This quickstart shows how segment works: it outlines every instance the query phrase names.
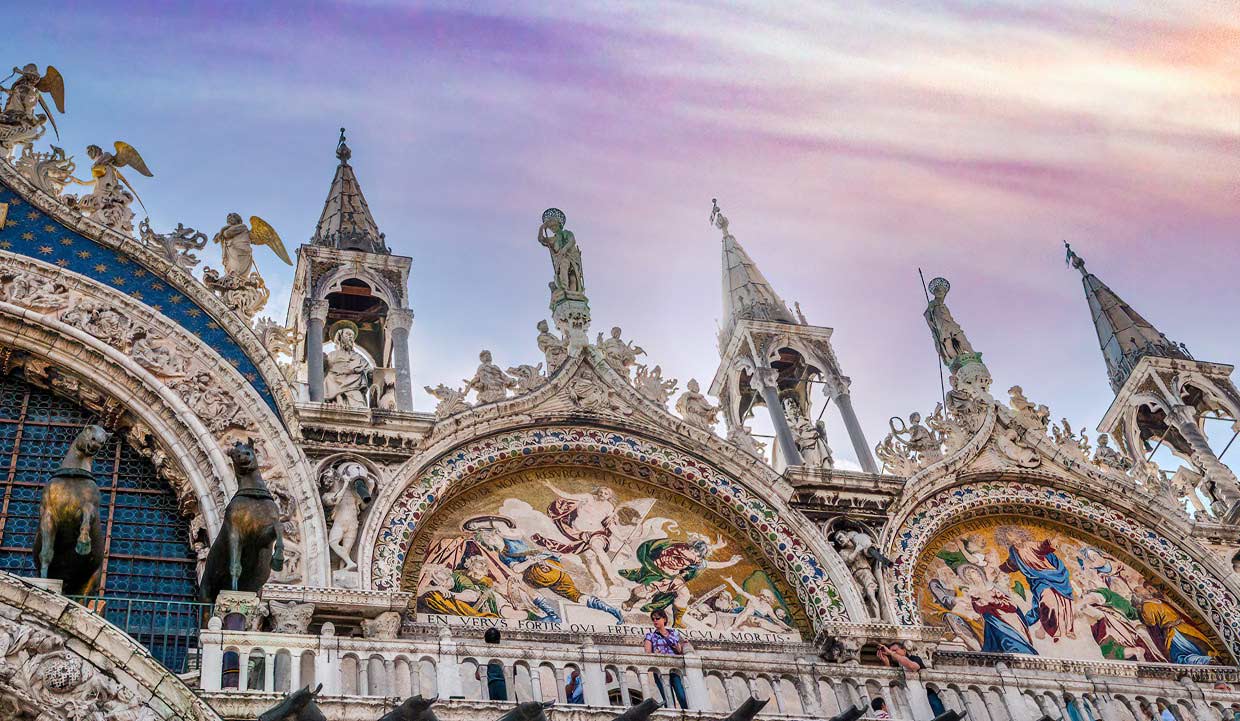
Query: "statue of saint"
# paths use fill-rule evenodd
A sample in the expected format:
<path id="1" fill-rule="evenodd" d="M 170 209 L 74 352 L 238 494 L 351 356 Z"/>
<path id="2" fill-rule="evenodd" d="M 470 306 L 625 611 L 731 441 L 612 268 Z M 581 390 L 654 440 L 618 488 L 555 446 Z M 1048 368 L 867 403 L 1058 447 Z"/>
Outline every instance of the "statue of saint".
<path id="1" fill-rule="evenodd" d="M 809 420 L 801 411 L 799 405 L 792 399 L 785 399 L 785 413 L 799 451 L 806 466 L 821 468 L 833 468 L 833 458 L 826 440 L 825 428 L 823 422 L 816 425 Z"/>
<path id="2" fill-rule="evenodd" d="M 629 368 L 636 363 L 637 356 L 645 354 L 645 350 L 631 342 L 626 342 L 621 339 L 622 331 L 621 327 L 612 327 L 610 338 L 604 339 L 602 333 L 598 334 L 595 345 L 602 353 L 606 362 L 623 377 L 629 378 Z"/>
<path id="3" fill-rule="evenodd" d="M 352 323 L 340 323 L 333 336 L 336 348 L 325 355 L 324 402 L 333 403 L 349 408 L 368 408 L 367 398 L 372 381 L 372 368 L 367 359 L 355 348 L 356 328 Z"/>
<path id="4" fill-rule="evenodd" d="M 58 111 L 64 113 L 64 83 L 62 77 L 55 67 L 49 65 L 44 73 L 40 73 L 36 64 L 28 64 L 21 68 L 14 67 L 12 75 L 17 76 L 12 85 L 6 88 L 0 84 L 0 91 L 8 95 L 0 115 L 0 149 L 7 149 L 23 143 L 30 149 L 34 141 L 44 133 L 44 123 L 50 123 L 55 130 L 54 117 L 43 96 L 50 95 Z M 44 115 L 36 114 L 41 109 Z"/>
<path id="5" fill-rule="evenodd" d="M 717 421 L 717 414 L 721 408 L 710 403 L 706 396 L 700 392 L 700 385 L 696 379 L 691 379 L 687 384 L 687 389 L 678 399 L 675 406 L 676 410 L 683 420 L 695 426 L 706 429 L 712 429 Z"/>
<path id="6" fill-rule="evenodd" d="M 561 338 L 549 332 L 549 326 L 546 320 L 540 320 L 537 325 L 538 332 L 537 343 L 539 350 L 544 353 L 548 375 L 554 372 L 567 358 L 567 343 Z"/>
<path id="7" fill-rule="evenodd" d="M 507 375 L 499 366 L 493 363 L 491 351 L 483 350 L 479 355 L 480 363 L 473 378 L 467 381 L 465 391 L 475 390 L 478 404 L 484 404 L 502 400 L 507 397 L 507 390 L 516 386 L 516 380 Z"/>
<path id="8" fill-rule="evenodd" d="M 542 216 L 543 222 L 538 231 L 538 242 L 549 249 L 553 264 L 554 280 L 550 285 L 552 290 L 567 293 L 583 294 L 585 290 L 582 268 L 582 258 L 573 233 L 563 228 L 566 218 L 562 210 L 551 208 L 545 211 Z"/>
<path id="9" fill-rule="evenodd" d="M 954 371 L 966 361 L 977 355 L 961 327 L 954 319 L 945 302 L 945 298 L 951 287 L 946 279 L 938 277 L 930 281 L 928 288 L 933 297 L 928 304 L 924 314 L 943 362 Z"/>

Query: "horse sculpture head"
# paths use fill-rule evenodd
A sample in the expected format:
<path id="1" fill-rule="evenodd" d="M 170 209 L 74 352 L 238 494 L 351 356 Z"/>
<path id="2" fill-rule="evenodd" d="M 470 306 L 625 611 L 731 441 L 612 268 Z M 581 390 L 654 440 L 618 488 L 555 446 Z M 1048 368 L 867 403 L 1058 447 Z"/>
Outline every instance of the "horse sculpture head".
<path id="1" fill-rule="evenodd" d="M 726 721 L 751 721 L 762 709 L 769 701 L 769 699 L 759 699 L 751 695 L 734 711 L 727 717 Z"/>
<path id="2" fill-rule="evenodd" d="M 506 713 L 495 721 L 547 721 L 545 710 L 554 706 L 555 701 L 541 702 L 532 701 L 518 703 L 514 709 Z"/>
<path id="3" fill-rule="evenodd" d="M 642 701 L 631 706 L 612 721 L 644 721 L 649 718 L 652 713 L 662 707 L 662 703 L 654 698 L 647 698 Z"/>
<path id="4" fill-rule="evenodd" d="M 245 443 L 238 441 L 228 450 L 228 455 L 233 464 L 235 473 L 240 476 L 252 473 L 258 469 L 257 455 L 252 439 L 248 439 Z"/>
<path id="5" fill-rule="evenodd" d="M 311 719 L 322 719 L 322 714 L 318 710 L 314 702 L 323 685 L 319 684 L 313 691 L 307 686 L 289 694 L 276 706 L 264 712 L 258 716 L 258 721 L 311 721 Z"/>
<path id="6" fill-rule="evenodd" d="M 426 698 L 419 694 L 406 699 L 403 703 L 381 719 L 381 721 L 438 721 L 431 707 L 438 701 L 438 696 Z"/>
<path id="7" fill-rule="evenodd" d="M 96 455 L 110 438 L 111 434 L 99 425 L 85 425 L 71 444 L 71 453 L 75 453 L 84 458 L 91 458 Z"/>

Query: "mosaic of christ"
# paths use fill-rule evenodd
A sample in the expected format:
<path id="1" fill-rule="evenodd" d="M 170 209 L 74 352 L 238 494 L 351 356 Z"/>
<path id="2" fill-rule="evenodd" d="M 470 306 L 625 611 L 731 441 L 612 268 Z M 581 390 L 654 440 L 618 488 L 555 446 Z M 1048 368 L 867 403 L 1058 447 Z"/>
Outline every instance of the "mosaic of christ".
<path id="1" fill-rule="evenodd" d="M 999 517 L 962 524 L 940 534 L 929 547 L 917 572 L 919 600 L 926 623 L 947 626 L 957 641 L 972 651 L 1038 655 L 1068 659 L 1133 661 L 1200 665 L 1218 663 L 1220 646 L 1202 622 L 1188 614 L 1134 566 L 1094 542 L 1077 539 L 1068 529 L 1011 517 Z"/>
<path id="2" fill-rule="evenodd" d="M 671 491 L 594 469 L 552 468 L 519 472 L 481 485 L 450 499 L 415 537 L 405 572 L 404 588 L 415 592 L 417 612 L 538 622 L 649 625 L 651 612 L 661 608 L 675 627 L 698 631 L 796 634 L 805 623 L 795 603 L 758 563 L 758 550 L 742 544 L 708 517 L 709 512 Z"/>

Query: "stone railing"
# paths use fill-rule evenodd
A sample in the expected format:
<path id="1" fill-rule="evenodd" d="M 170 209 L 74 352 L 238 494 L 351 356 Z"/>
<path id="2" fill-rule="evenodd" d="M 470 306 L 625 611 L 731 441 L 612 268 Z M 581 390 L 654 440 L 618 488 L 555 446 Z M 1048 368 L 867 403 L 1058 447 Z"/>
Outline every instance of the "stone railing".
<path id="1" fill-rule="evenodd" d="M 669 706 L 679 707 L 673 687 L 683 685 L 686 715 L 722 716 L 752 695 L 770 700 L 761 716 L 788 719 L 824 719 L 882 696 L 894 718 L 931 719 L 937 705 L 968 712 L 972 721 L 1020 721 L 1042 717 L 1142 721 L 1162 702 L 1182 721 L 1232 721 L 1231 708 L 1240 709 L 1240 694 L 1215 686 L 1236 679 L 1237 669 L 1218 667 L 1208 669 L 1101 662 L 1083 664 L 1028 658 L 1007 663 L 991 658 L 943 658 L 937 667 L 913 673 L 895 667 L 823 662 L 807 644 L 703 644 L 680 657 L 644 654 L 637 642 L 607 637 L 539 638 L 537 634 L 506 634 L 501 644 L 485 644 L 480 629 L 438 628 L 423 624 L 402 629 L 403 638 L 338 637 L 328 623 L 321 635 L 212 630 L 202 632 L 202 687 L 210 699 L 224 698 L 240 717 L 252 717 L 271 704 L 272 695 L 321 682 L 325 698 L 376 707 L 411 694 L 438 695 L 447 707 L 441 718 L 451 719 L 455 705 L 477 706 L 519 700 L 555 700 L 565 711 L 584 718 L 603 717 L 590 711 L 609 708 L 609 713 L 647 697 L 666 699 Z"/>

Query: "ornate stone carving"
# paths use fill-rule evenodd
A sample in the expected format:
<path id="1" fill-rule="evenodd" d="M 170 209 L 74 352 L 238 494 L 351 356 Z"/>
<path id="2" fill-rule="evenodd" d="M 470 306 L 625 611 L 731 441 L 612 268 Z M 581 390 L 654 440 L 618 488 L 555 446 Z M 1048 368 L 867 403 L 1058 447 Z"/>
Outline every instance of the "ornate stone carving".
<path id="1" fill-rule="evenodd" d="M 1095 465 L 1125 473 L 1133 467 L 1132 462 L 1109 444 L 1110 440 L 1108 434 L 1102 433 L 1096 437 L 1096 446 L 1092 460 Z"/>
<path id="2" fill-rule="evenodd" d="M 706 396 L 700 392 L 700 385 L 696 379 L 690 379 L 685 390 L 677 400 L 675 408 L 680 417 L 688 423 L 694 426 L 712 431 L 716 423 L 720 407 L 710 403 Z"/>
<path id="3" fill-rule="evenodd" d="M 794 399 L 789 398 L 784 401 L 785 412 L 798 449 L 806 466 L 821 468 L 833 468 L 833 458 L 826 439 L 825 425 L 821 420 L 817 425 L 810 421 L 801 411 L 800 407 Z"/>
<path id="4" fill-rule="evenodd" d="M 115 347 L 124 348 L 130 336 L 132 320 L 116 308 L 91 301 L 84 301 L 73 306 L 61 314 L 61 321 L 86 332 L 104 342 Z"/>
<path id="5" fill-rule="evenodd" d="M 64 112 L 64 83 L 62 77 L 55 67 L 48 65 L 45 72 L 40 72 L 36 64 L 28 64 L 21 68 L 13 67 L 13 75 L 18 76 L 9 87 L 0 86 L 0 91 L 7 96 L 0 117 L 0 149 L 6 157 L 10 150 L 18 145 L 24 145 L 28 148 L 43 135 L 49 122 L 55 129 L 55 120 L 43 96 L 49 95 L 60 113 Z"/>
<path id="6" fill-rule="evenodd" d="M 567 342 L 562 338 L 550 333 L 547 321 L 542 319 L 537 325 L 538 332 L 537 343 L 539 349 L 544 355 L 548 375 L 552 374 L 567 358 Z"/>
<path id="7" fill-rule="evenodd" d="M 642 397 L 660 407 L 665 407 L 672 394 L 677 390 L 677 379 L 663 380 L 661 366 L 657 365 L 650 369 L 644 365 L 638 364 L 636 371 L 635 388 Z"/>
<path id="8" fill-rule="evenodd" d="M 14 265 L 6 264 L 0 267 L 0 299 L 24 307 L 45 312 L 56 310 L 67 307 L 71 300 L 68 288 L 61 282 L 32 273 Z"/>
<path id="9" fill-rule="evenodd" d="M 566 388 L 570 401 L 577 407 L 597 412 L 617 412 L 623 415 L 629 415 L 633 412 L 631 407 L 621 399 L 617 398 L 614 391 L 608 386 L 596 378 L 585 376 L 575 379 L 568 384 Z"/>
<path id="10" fill-rule="evenodd" d="M 93 187 L 91 192 L 78 199 L 77 206 L 83 213 L 111 229 L 131 237 L 134 230 L 134 214 L 130 206 L 137 196 L 131 183 L 120 170 L 125 167 L 130 167 L 140 174 L 149 177 L 153 175 L 136 149 L 123 141 L 114 141 L 115 152 L 107 152 L 97 145 L 88 145 L 86 152 L 92 163 L 91 171 Z"/>
<path id="11" fill-rule="evenodd" d="M 272 600 L 268 603 L 273 633 L 292 634 L 307 634 L 316 607 L 314 603 L 299 603 L 294 601 L 284 602 Z"/>
<path id="12" fill-rule="evenodd" d="M 265 306 L 271 295 L 261 276 L 256 273 L 240 276 L 220 275 L 218 270 L 208 267 L 203 270 L 202 283 L 220 298 L 228 308 L 236 313 L 248 322 L 254 318 Z"/>
<path id="13" fill-rule="evenodd" d="M 221 590 L 216 597 L 212 611 L 214 618 L 223 621 L 229 616 L 234 615 L 240 616 L 242 620 L 241 627 L 232 630 L 259 631 L 262 622 L 270 613 L 270 606 L 259 599 L 257 593 L 248 591 L 241 591 Z"/>
<path id="14" fill-rule="evenodd" d="M 746 452 L 760 459 L 765 459 L 765 444 L 761 443 L 753 436 L 749 427 L 745 426 L 735 426 L 727 430 L 727 440 Z"/>
<path id="15" fill-rule="evenodd" d="M 337 323 L 332 336 L 336 347 L 325 355 L 324 402 L 350 408 L 367 408 L 369 391 L 373 381 L 373 370 L 368 360 L 356 349 L 355 342 L 357 334 L 356 326 L 347 320 Z"/>
<path id="16" fill-rule="evenodd" d="M 942 459 L 942 439 L 937 431 L 921 424 L 921 413 L 913 412 L 908 417 L 907 425 L 898 417 L 891 417 L 888 424 L 891 431 L 885 439 L 875 447 L 875 454 L 890 472 L 900 475 L 910 475 L 918 470 Z M 935 411 L 941 414 L 942 408 L 941 403 Z"/>
<path id="17" fill-rule="evenodd" d="M 465 391 L 475 390 L 478 405 L 500 401 L 507 397 L 508 390 L 517 386 L 517 381 L 509 376 L 497 365 L 492 360 L 492 353 L 488 350 L 482 350 L 479 355 L 480 363 L 473 378 L 466 381 Z"/>
<path id="18" fill-rule="evenodd" d="M 450 388 L 443 384 L 440 384 L 434 388 L 425 385 L 424 390 L 438 401 L 434 413 L 436 418 L 444 418 L 465 411 L 473 406 L 464 400 L 467 391 L 463 390 Z"/>
<path id="19" fill-rule="evenodd" d="M 201 262 L 198 256 L 192 252 L 202 250 L 208 241 L 206 234 L 179 223 L 172 232 L 157 234 L 151 228 L 148 217 L 139 222 L 139 238 L 146 244 L 162 253 L 169 262 L 189 272 Z"/>
<path id="20" fill-rule="evenodd" d="M 77 201 L 76 196 L 62 196 L 63 188 L 73 180 L 73 173 L 77 168 L 72 156 L 67 156 L 63 148 L 52 146 L 51 152 L 36 152 L 29 146 L 25 146 L 15 165 L 19 173 L 40 190 L 53 198 L 57 198 L 71 205 L 75 205 Z"/>
<path id="21" fill-rule="evenodd" d="M 267 245 L 285 263 L 291 265 L 291 261 L 278 235 L 270 225 L 257 216 L 250 216 L 250 226 L 246 225 L 238 213 L 229 213 L 226 218 L 226 224 L 212 239 L 221 246 L 221 263 L 224 271 L 222 275 L 213 268 L 204 268 L 203 283 L 218 294 L 228 307 L 249 321 L 265 306 L 270 294 L 261 276 L 257 271 L 253 258 L 253 245 Z"/>
<path id="22" fill-rule="evenodd" d="M 952 285 L 944 278 L 936 277 L 928 284 L 928 290 L 932 295 L 924 314 L 940 356 L 946 366 L 954 372 L 971 362 L 981 362 L 981 354 L 974 351 L 962 328 L 954 319 L 945 302 L 945 298 Z"/>
<path id="23" fill-rule="evenodd" d="M 545 384 L 546 378 L 542 373 L 542 362 L 534 366 L 526 364 L 508 368 L 505 373 L 516 379 L 516 394 L 524 394 L 532 391 Z"/>
<path id="24" fill-rule="evenodd" d="M 363 637 L 373 639 L 394 639 L 398 637 L 401 623 L 401 614 L 396 611 L 389 611 L 379 614 L 375 619 L 366 619 L 362 621 Z"/>
<path id="25" fill-rule="evenodd" d="M 323 470 L 320 479 L 324 507 L 329 515 L 328 547 L 342 565 L 334 575 L 337 585 L 344 587 L 357 587 L 355 546 L 362 515 L 370 505 L 377 481 L 364 465 L 354 460 L 345 460 Z"/>
<path id="26" fill-rule="evenodd" d="M 862 593 L 867 609 L 875 620 L 888 620 L 884 605 L 880 602 L 879 581 L 883 567 L 892 563 L 880 552 L 873 539 L 868 533 L 860 530 L 846 528 L 836 532 L 832 539 L 833 544 L 849 569 Z"/>
<path id="27" fill-rule="evenodd" d="M 542 215 L 542 221 L 537 234 L 538 242 L 550 251 L 553 268 L 553 280 L 548 284 L 551 291 L 550 308 L 557 328 L 565 338 L 567 354 L 575 354 L 588 344 L 586 333 L 590 322 L 590 311 L 585 289 L 581 255 L 573 233 L 565 228 L 566 217 L 563 211 L 556 208 L 548 208 Z"/>
<path id="28" fill-rule="evenodd" d="M 644 355 L 645 351 L 639 346 L 635 346 L 631 341 L 626 342 L 621 339 L 622 331 L 621 327 L 612 327 L 610 337 L 604 339 L 602 332 L 598 334 L 595 345 L 599 349 L 608 365 L 624 378 L 630 381 L 630 368 L 635 364 L 638 355 Z"/>
<path id="29" fill-rule="evenodd" d="M 260 342 L 274 358 L 289 358 L 287 361 L 277 360 L 282 373 L 290 383 L 295 382 L 296 378 L 296 368 L 291 359 L 295 350 L 302 339 L 303 334 L 298 333 L 295 328 L 288 328 L 268 317 L 262 317 L 257 320 L 254 329 L 259 338 Z"/>
<path id="30" fill-rule="evenodd" d="M 189 358 L 177 352 L 176 344 L 169 339 L 155 336 L 153 330 L 141 329 L 133 335 L 130 354 L 133 359 L 145 368 L 160 376 L 167 377 L 183 376 L 187 371 L 190 362 Z"/>
<path id="31" fill-rule="evenodd" d="M 1024 442 L 1017 431 L 1010 427 L 1000 427 L 995 429 L 994 440 L 994 445 L 1005 457 L 1018 467 L 1025 468 L 1037 468 L 1041 463 L 1041 458 L 1037 451 Z"/>
<path id="32" fill-rule="evenodd" d="M 248 428 L 251 424 L 242 413 L 241 407 L 237 400 L 221 388 L 209 372 L 202 371 L 189 376 L 175 383 L 173 388 L 212 432 L 219 433 L 231 428 Z"/>

